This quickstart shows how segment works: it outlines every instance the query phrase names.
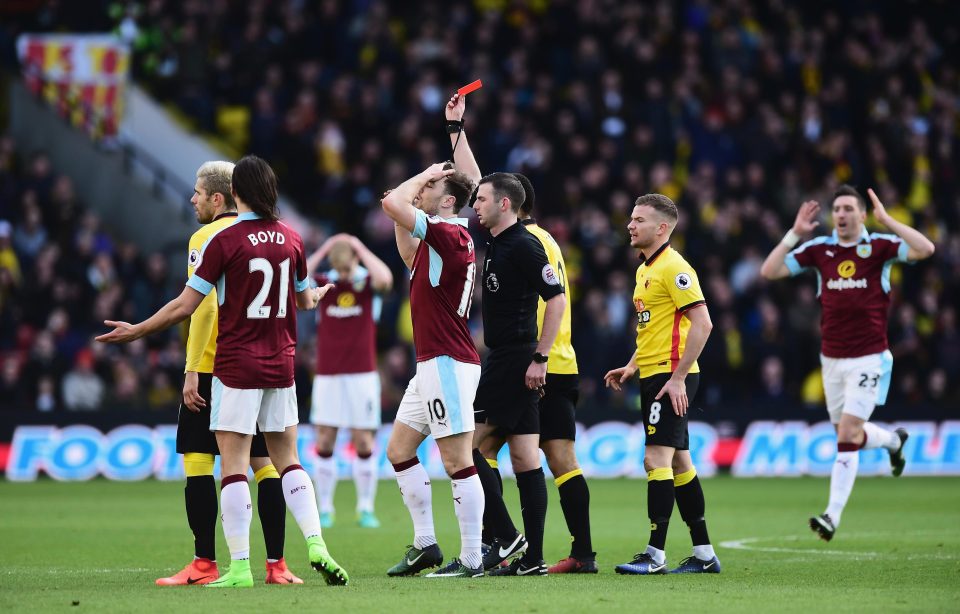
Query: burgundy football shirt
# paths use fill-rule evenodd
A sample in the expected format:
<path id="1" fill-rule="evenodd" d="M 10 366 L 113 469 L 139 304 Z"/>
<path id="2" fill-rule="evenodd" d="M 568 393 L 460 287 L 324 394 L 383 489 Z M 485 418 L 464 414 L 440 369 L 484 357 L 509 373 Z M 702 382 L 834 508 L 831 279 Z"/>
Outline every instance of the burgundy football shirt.
<path id="1" fill-rule="evenodd" d="M 335 270 L 315 276 L 319 287 L 331 283 L 336 284 L 325 296 L 318 305 L 316 374 L 323 375 L 366 373 L 376 371 L 376 322 L 379 298 L 375 296 L 368 271 L 362 267 L 358 267 L 353 279 L 341 278 Z"/>
<path id="2" fill-rule="evenodd" d="M 841 246 L 836 235 L 818 237 L 805 243 L 787 255 L 785 263 L 793 276 L 811 268 L 818 274 L 818 297 L 821 304 L 822 355 L 832 358 L 853 358 L 884 352 L 888 347 L 887 329 L 890 300 L 890 270 L 894 262 L 907 262 L 908 245 L 895 235 L 874 233 L 868 233 L 865 228 L 860 240 L 856 245 Z"/>
<path id="3" fill-rule="evenodd" d="M 466 228 L 467 220 L 463 218 L 444 219 L 437 216 L 429 216 L 418 210 L 413 236 L 422 240 L 415 254 L 411 274 L 410 303 L 417 363 L 439 356 L 447 356 L 464 363 L 481 364 L 467 325 L 475 280 L 476 261 L 473 242 Z"/>
<path id="4" fill-rule="evenodd" d="M 294 360 L 297 338 L 296 293 L 307 288 L 306 266 L 302 239 L 296 231 L 279 221 L 269 221 L 249 212 L 240 214 L 237 222 L 211 236 L 201 251 L 200 262 L 186 285 L 206 295 L 216 287 L 219 305 L 217 349 L 213 373 L 228 387 L 240 389 L 282 388 L 294 385 Z"/>

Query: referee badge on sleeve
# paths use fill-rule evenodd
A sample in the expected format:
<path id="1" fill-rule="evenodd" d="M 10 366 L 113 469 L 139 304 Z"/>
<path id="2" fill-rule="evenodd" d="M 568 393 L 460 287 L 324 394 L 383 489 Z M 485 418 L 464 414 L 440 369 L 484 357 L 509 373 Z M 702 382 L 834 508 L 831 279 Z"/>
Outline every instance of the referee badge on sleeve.
<path id="1" fill-rule="evenodd" d="M 560 283 L 555 271 L 552 266 L 548 263 L 543 267 L 542 272 L 542 277 L 545 283 L 552 286 L 557 285 Z"/>
<path id="2" fill-rule="evenodd" d="M 675 283 L 679 290 L 685 290 L 689 289 L 692 285 L 692 280 L 689 274 L 685 273 L 678 273 L 675 278 Z"/>
<path id="3" fill-rule="evenodd" d="M 189 266 L 195 269 L 198 267 L 201 261 L 201 255 L 199 249 L 191 249 L 188 255 L 188 266 Z"/>

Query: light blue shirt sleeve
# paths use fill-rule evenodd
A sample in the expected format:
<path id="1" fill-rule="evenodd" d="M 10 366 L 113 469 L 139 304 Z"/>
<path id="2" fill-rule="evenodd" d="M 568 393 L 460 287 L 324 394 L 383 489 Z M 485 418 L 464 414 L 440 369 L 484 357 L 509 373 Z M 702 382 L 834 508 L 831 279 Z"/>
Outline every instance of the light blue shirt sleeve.
<path id="1" fill-rule="evenodd" d="M 416 212 L 416 219 L 414 228 L 410 236 L 423 240 L 426 234 L 428 221 L 427 220 L 427 215 L 422 211 L 418 209 Z"/>
<path id="2" fill-rule="evenodd" d="M 214 289 L 214 285 L 201 278 L 194 273 L 187 281 L 186 286 L 190 287 L 206 296 Z"/>
<path id="3" fill-rule="evenodd" d="M 794 252 L 790 252 L 785 256 L 784 263 L 789 271 L 791 276 L 795 276 L 801 273 L 804 269 L 798 262 Z"/>
<path id="4" fill-rule="evenodd" d="M 906 263 L 913 262 L 908 259 L 908 255 L 910 248 L 906 242 L 901 240 L 898 248 L 897 255 L 898 260 L 902 262 Z"/>
<path id="5" fill-rule="evenodd" d="M 306 278 L 302 280 L 296 280 L 295 285 L 295 291 L 299 293 L 309 288 L 310 284 L 309 282 L 309 278 Z"/>

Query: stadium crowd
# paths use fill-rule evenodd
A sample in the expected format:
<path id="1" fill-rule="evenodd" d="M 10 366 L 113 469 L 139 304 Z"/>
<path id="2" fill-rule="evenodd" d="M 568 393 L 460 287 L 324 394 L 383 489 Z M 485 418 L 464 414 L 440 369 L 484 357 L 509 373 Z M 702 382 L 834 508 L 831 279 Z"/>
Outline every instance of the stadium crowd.
<path id="1" fill-rule="evenodd" d="M 537 190 L 537 219 L 560 242 L 568 267 L 584 403 L 629 405 L 636 393 L 609 396 L 600 379 L 607 369 L 622 364 L 632 352 L 636 319 L 630 298 L 637 261 L 624 231 L 636 196 L 657 191 L 675 199 L 683 215 L 674 241 L 699 272 L 715 327 L 702 359 L 704 405 L 780 406 L 800 400 L 820 408 L 818 310 L 813 276 L 800 283 L 765 284 L 758 273 L 763 257 L 789 227 L 802 201 L 814 197 L 825 205 L 840 182 L 874 188 L 893 215 L 933 238 L 939 250 L 931 261 L 895 269 L 890 341 L 895 358 L 891 402 L 956 406 L 960 371 L 960 180 L 957 173 L 960 96 L 958 10 L 953 3 L 691 0 L 687 2 L 499 0 L 399 3 L 370 0 L 151 2 L 94 2 L 104 10 L 75 15 L 66 3 L 48 3 L 35 25 L 48 30 L 114 29 L 134 45 L 134 78 L 160 99 L 177 105 L 203 132 L 216 133 L 271 161 L 286 192 L 323 228 L 310 241 L 341 230 L 357 234 L 404 279 L 390 224 L 378 207 L 379 194 L 435 161 L 450 157 L 441 109 L 454 87 L 480 77 L 485 87 L 468 98 L 466 130 L 483 171 L 514 170 L 530 175 Z M 91 408 L 104 404 L 164 408 L 176 405 L 184 360 L 178 336 L 138 342 L 124 355 L 90 347 L 89 338 L 108 314 L 140 319 L 161 305 L 182 281 L 182 271 L 111 236 L 75 201 L 68 178 L 55 175 L 42 153 L 20 152 L 7 138 L 0 145 L 0 345 L 4 358 L 0 404 L 18 409 Z M 389 298 L 379 330 L 386 409 L 394 409 L 412 368 L 405 288 Z M 300 371 L 308 375 L 313 351 L 300 352 Z M 481 247 L 484 233 L 473 219 L 471 229 Z"/>

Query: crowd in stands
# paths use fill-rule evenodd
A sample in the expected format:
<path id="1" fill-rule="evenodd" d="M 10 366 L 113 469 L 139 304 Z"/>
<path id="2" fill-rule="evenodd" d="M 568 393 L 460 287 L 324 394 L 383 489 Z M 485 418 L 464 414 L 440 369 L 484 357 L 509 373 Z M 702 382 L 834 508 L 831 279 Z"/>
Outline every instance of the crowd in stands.
<path id="1" fill-rule="evenodd" d="M 11 410 L 97 410 L 104 406 L 165 409 L 176 406 L 182 378 L 184 352 L 176 331 L 164 338 L 139 341 L 120 351 L 92 342 L 93 335 L 103 332 L 103 319 L 139 320 L 147 317 L 173 297 L 167 260 L 161 253 L 141 254 L 134 244 L 122 242 L 102 228 L 101 220 L 77 199 L 71 178 L 55 172 L 45 152 L 19 152 L 12 138 L 0 137 L 0 386 L 0 407 Z"/>
<path id="2" fill-rule="evenodd" d="M 703 406 L 820 404 L 818 311 L 814 277 L 769 283 L 758 276 L 762 260 L 790 226 L 801 202 L 813 197 L 826 206 L 840 183 L 874 188 L 894 216 L 926 233 L 939 249 L 926 263 L 895 268 L 889 342 L 895 358 L 891 403 L 949 406 L 959 403 L 960 343 L 956 311 L 960 301 L 960 117 L 960 9 L 952 2 L 805 2 L 734 0 L 600 0 L 301 1 L 229 0 L 209 2 L 152 0 L 140 2 L 91 2 L 79 17 L 64 3 L 52 3 L 36 20 L 46 30 L 112 29 L 134 46 L 134 80 L 193 120 L 196 128 L 264 157 L 278 170 L 283 190 L 322 227 L 310 244 L 337 230 L 357 234 L 402 276 L 390 224 L 378 208 L 378 195 L 429 164 L 450 157 L 442 107 L 454 88 L 480 77 L 485 87 L 468 97 L 466 129 L 482 170 L 524 171 L 537 187 L 537 217 L 560 243 L 567 262 L 584 399 L 587 404 L 632 404 L 634 396 L 608 395 L 601 374 L 630 357 L 637 321 L 630 299 L 637 260 L 624 231 L 635 197 L 655 190 L 676 199 L 682 218 L 673 243 L 698 269 L 716 327 L 701 362 Z M 0 290 L 4 389 L 19 376 L 30 388 L 12 386 L 40 408 L 69 389 L 112 402 L 169 402 L 161 391 L 178 391 L 182 352 L 175 335 L 108 360 L 88 339 L 106 314 L 136 318 L 156 308 L 182 280 L 159 260 L 102 233 L 98 221 L 71 202 L 68 178 L 56 177 L 37 155 L 13 173 L 11 152 L 0 154 L 4 190 L 0 207 Z M 412 371 L 403 287 L 389 300 L 380 329 L 387 409 Z M 471 228 L 480 247 L 486 234 L 472 219 Z M 304 351 L 299 366 L 307 374 L 312 358 Z M 481 341 L 477 308 L 472 321 Z"/>

